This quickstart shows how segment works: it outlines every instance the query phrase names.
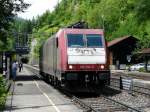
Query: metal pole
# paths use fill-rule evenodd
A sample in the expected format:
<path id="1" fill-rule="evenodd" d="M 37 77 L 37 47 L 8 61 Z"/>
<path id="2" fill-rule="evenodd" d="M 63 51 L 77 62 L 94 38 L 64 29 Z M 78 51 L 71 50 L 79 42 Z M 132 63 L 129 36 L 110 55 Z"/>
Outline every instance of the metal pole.
<path id="1" fill-rule="evenodd" d="M 120 75 L 120 89 L 122 90 L 123 89 L 122 78 Z"/>
<path id="2" fill-rule="evenodd" d="M 6 74 L 6 59 L 5 52 L 3 52 L 3 76 L 7 75 Z"/>

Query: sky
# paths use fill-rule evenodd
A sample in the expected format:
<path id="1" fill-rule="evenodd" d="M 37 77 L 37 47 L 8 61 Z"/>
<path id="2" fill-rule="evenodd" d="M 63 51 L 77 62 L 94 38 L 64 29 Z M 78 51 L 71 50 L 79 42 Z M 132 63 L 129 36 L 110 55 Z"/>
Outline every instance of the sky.
<path id="1" fill-rule="evenodd" d="M 54 10 L 54 8 L 58 2 L 59 1 L 60 3 L 61 0 L 25 0 L 23 1 L 32 5 L 26 10 L 25 11 L 24 13 L 18 13 L 18 16 L 23 18 L 26 19 L 32 19 L 33 17 L 37 17 L 38 15 L 42 15 L 46 10 L 50 10 L 50 11 Z"/>

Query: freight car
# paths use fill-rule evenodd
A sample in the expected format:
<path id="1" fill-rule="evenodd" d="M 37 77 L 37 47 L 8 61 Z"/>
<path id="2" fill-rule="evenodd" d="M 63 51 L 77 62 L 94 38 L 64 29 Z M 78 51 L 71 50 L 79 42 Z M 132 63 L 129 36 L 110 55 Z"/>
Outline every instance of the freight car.
<path id="1" fill-rule="evenodd" d="M 40 74 L 41 74 L 48 80 L 53 84 L 70 90 L 77 91 L 88 91 L 96 88 L 106 84 L 109 84 L 110 78 L 110 73 L 108 61 L 107 56 L 107 49 L 106 42 L 105 42 L 103 30 L 99 29 L 78 29 L 68 28 L 64 28 L 59 30 L 56 34 L 51 37 L 45 42 L 41 48 L 40 53 Z"/>

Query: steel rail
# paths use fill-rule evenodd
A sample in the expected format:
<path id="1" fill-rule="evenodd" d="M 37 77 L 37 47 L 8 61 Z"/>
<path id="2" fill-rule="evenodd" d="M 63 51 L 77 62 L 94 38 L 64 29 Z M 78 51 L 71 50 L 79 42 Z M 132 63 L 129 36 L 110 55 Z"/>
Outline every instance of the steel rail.
<path id="1" fill-rule="evenodd" d="M 150 94 L 148 93 L 137 91 L 135 90 L 131 90 L 134 92 L 142 94 L 150 97 Z"/>
<path id="2" fill-rule="evenodd" d="M 147 90 L 149 90 L 150 92 L 150 88 L 148 88 L 140 86 L 135 86 L 133 87 L 141 88 Z"/>
<path id="3" fill-rule="evenodd" d="M 81 107 L 86 108 L 87 108 L 86 112 L 100 112 L 98 111 L 97 111 L 93 108 L 82 101 L 78 98 L 74 96 L 72 98 L 73 102 L 74 101 L 79 104 L 80 104 Z"/>
<path id="4" fill-rule="evenodd" d="M 150 93 L 143 92 L 136 90 L 132 90 L 120 89 L 120 87 L 115 85 L 110 85 L 112 86 L 106 86 L 108 87 L 120 90 L 121 91 L 128 91 L 129 92 L 130 90 L 131 93 L 134 92 L 145 95 L 146 96 L 150 97 Z M 140 87 L 138 87 L 142 89 L 144 88 Z"/>
<path id="5" fill-rule="evenodd" d="M 113 78 L 112 77 L 111 84 L 118 84 L 118 86 L 114 85 L 112 85 L 109 87 L 113 86 L 114 87 L 118 87 L 119 89 L 120 82 L 116 82 L 116 80 L 120 80 L 121 79 Z M 132 87 L 135 88 L 140 88 L 141 89 L 150 91 L 150 89 L 145 87 L 133 85 Z M 135 92 L 149 96 L 150 96 L 150 94 L 148 93 L 139 91 L 132 89 L 131 91 Z M 124 88 L 123 90 L 125 90 Z M 127 89 L 126 91 L 128 91 Z M 115 80 L 115 81 L 114 82 L 114 80 Z"/>
<path id="6" fill-rule="evenodd" d="M 131 109 L 133 111 L 139 112 L 143 112 L 143 110 L 141 111 L 135 108 L 129 106 L 125 104 L 112 99 L 103 95 L 104 98 L 113 102 L 122 106 L 126 107 L 127 109 Z"/>

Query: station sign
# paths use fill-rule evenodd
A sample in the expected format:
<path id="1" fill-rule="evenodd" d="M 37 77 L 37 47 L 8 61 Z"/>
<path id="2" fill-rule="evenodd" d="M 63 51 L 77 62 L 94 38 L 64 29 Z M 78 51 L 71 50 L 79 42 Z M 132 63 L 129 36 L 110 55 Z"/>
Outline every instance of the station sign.
<path id="1" fill-rule="evenodd" d="M 29 47 L 16 47 L 15 50 L 16 48 L 16 53 L 25 54 L 29 53 L 30 50 Z"/>

